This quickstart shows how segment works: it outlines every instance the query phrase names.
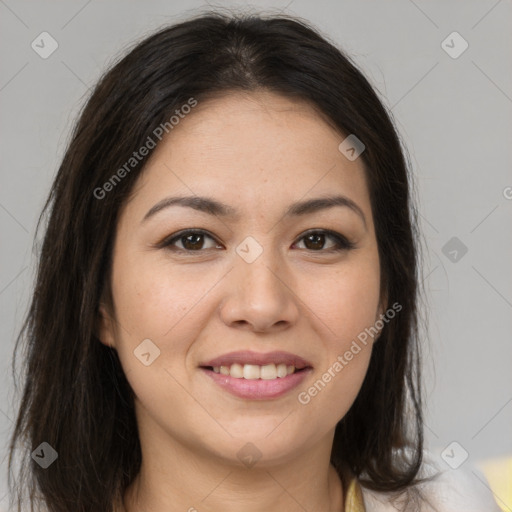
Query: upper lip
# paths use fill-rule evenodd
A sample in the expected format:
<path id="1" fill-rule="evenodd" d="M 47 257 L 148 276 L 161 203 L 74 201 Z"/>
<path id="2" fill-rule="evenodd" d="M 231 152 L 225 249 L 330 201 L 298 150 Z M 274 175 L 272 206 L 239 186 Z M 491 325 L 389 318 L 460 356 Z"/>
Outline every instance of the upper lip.
<path id="1" fill-rule="evenodd" d="M 259 353 L 251 351 L 237 351 L 219 356 L 199 365 L 202 367 L 211 367 L 230 366 L 237 363 L 242 365 L 247 364 L 259 365 L 260 366 L 271 364 L 281 364 L 292 365 L 297 369 L 302 369 L 307 367 L 311 367 L 311 363 L 297 355 L 282 351 L 277 351 L 265 353 Z"/>

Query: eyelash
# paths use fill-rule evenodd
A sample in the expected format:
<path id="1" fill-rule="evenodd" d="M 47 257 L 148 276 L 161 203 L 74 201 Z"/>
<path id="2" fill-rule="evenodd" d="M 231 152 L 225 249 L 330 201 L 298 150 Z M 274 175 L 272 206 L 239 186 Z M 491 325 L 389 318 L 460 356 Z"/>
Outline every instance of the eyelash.
<path id="1" fill-rule="evenodd" d="M 334 231 L 321 229 L 314 229 L 303 234 L 298 240 L 300 241 L 310 235 L 326 235 L 335 240 L 336 246 L 329 249 L 312 250 L 304 249 L 314 253 L 336 253 L 350 250 L 354 248 L 355 244 L 347 239 L 342 235 Z M 165 248 L 174 252 L 191 254 L 192 253 L 200 253 L 210 249 L 189 250 L 176 247 L 172 247 L 173 243 L 190 234 L 197 235 L 201 235 L 209 237 L 217 243 L 216 239 L 211 234 L 204 230 L 200 229 L 189 229 L 187 230 L 183 230 L 168 237 L 158 244 L 158 248 Z"/>

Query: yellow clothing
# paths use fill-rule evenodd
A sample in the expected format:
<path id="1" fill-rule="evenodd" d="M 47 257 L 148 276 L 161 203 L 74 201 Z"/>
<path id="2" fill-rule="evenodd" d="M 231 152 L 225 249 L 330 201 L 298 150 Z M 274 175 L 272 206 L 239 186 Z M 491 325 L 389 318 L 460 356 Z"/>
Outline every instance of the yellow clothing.
<path id="1" fill-rule="evenodd" d="M 481 462 L 477 465 L 483 472 L 487 479 L 490 487 L 495 494 L 497 503 L 501 508 L 503 512 L 506 512 L 512 510 L 512 457 L 498 457 L 496 458 L 488 459 Z"/>
<path id="2" fill-rule="evenodd" d="M 365 507 L 361 488 L 356 478 L 352 478 L 349 483 L 347 489 L 345 497 L 345 503 L 344 512 L 365 512 Z"/>

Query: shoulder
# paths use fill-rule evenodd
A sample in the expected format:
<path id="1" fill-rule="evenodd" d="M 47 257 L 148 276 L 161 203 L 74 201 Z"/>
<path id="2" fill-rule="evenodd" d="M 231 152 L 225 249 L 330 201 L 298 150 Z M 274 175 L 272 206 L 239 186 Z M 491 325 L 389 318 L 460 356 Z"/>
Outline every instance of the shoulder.
<path id="1" fill-rule="evenodd" d="M 403 509 L 404 497 L 373 491 L 363 488 L 362 491 L 366 512 L 394 512 L 404 510 L 418 512 L 497 512 L 501 511 L 495 500 L 485 476 L 477 469 L 466 464 L 462 467 L 455 470 L 448 468 L 444 469 L 434 462 L 432 455 L 425 453 L 424 462 L 419 477 L 427 479 L 411 488 L 407 496 L 410 498 L 409 508 Z"/>

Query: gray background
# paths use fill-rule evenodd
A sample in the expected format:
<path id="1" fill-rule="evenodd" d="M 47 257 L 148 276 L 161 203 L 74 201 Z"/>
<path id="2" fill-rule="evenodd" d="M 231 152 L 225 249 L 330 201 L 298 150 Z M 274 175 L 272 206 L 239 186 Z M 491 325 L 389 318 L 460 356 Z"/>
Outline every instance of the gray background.
<path id="1" fill-rule="evenodd" d="M 381 1 L 287 0 L 272 2 L 220 2 L 212 5 L 287 13 L 303 16 L 353 56 L 391 109 L 410 156 L 414 172 L 426 246 L 424 267 L 430 340 L 425 340 L 425 367 L 428 445 L 437 457 L 453 441 L 459 442 L 473 463 L 494 457 L 512 456 L 512 314 L 512 240 L 510 234 L 512 207 L 511 139 L 512 111 L 512 1 Z M 0 0 L 1 68 L 0 72 L 1 152 L 0 227 L 1 231 L 0 272 L 0 412 L 1 461 L 5 469 L 6 443 L 15 414 L 10 366 L 15 337 L 26 309 L 34 274 L 32 243 L 36 220 L 61 158 L 76 114 L 101 72 L 128 45 L 163 24 L 182 20 L 206 4 L 201 2 L 139 1 L 92 1 L 70 2 Z M 48 59 L 42 59 L 30 46 L 42 31 L 48 31 L 60 46 Z M 458 58 L 451 58 L 440 44 L 455 30 L 470 44 Z M 453 247 L 445 245 L 454 236 L 468 249 L 454 261 Z M 5 476 L 0 480 L 0 509 L 7 506 Z M 454 51 L 461 47 L 458 41 L 447 39 Z"/>

